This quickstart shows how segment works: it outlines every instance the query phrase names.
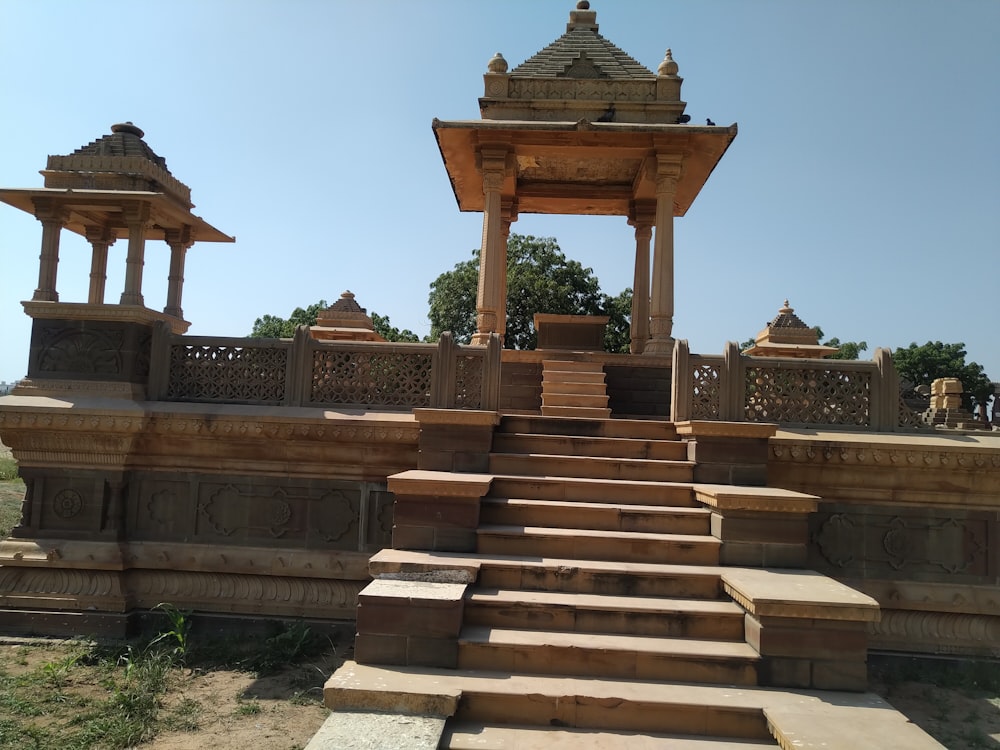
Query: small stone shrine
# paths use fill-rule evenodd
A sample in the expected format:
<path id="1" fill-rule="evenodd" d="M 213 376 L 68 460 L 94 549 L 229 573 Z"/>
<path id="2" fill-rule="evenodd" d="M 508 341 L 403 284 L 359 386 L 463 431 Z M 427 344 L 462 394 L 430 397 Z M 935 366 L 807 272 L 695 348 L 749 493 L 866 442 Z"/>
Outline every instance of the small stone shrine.
<path id="1" fill-rule="evenodd" d="M 813 327 L 808 326 L 796 315 L 786 299 L 777 316 L 768 323 L 756 336 L 754 345 L 742 352 L 749 356 L 768 357 L 819 358 L 830 356 L 838 351 L 838 348 L 819 344 L 817 330 Z"/>

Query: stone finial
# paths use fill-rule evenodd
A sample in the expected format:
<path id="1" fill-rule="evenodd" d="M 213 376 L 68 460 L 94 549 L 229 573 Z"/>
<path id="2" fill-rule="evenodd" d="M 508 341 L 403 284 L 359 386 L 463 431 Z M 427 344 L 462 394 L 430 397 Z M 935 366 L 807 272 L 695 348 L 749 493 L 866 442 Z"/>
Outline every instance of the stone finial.
<path id="1" fill-rule="evenodd" d="M 665 57 L 658 67 L 657 71 L 659 76 L 666 77 L 675 77 L 677 74 L 679 69 L 678 65 L 674 60 L 672 56 L 672 52 L 670 48 L 668 48 L 665 53 Z"/>
<path id="2" fill-rule="evenodd" d="M 488 62 L 488 73 L 502 74 L 507 72 L 508 68 L 508 63 L 500 52 L 497 52 Z"/>
<path id="3" fill-rule="evenodd" d="M 131 121 L 127 121 L 124 123 L 119 123 L 112 125 L 110 129 L 112 133 L 126 133 L 135 135 L 140 138 L 144 138 L 144 131 L 135 125 Z"/>
<path id="4" fill-rule="evenodd" d="M 571 31 L 575 28 L 583 28 L 592 30 L 596 32 L 599 28 L 596 19 L 596 12 L 590 9 L 590 4 L 588 0 L 579 0 L 574 10 L 570 12 L 569 22 L 567 25 L 567 32 Z"/>

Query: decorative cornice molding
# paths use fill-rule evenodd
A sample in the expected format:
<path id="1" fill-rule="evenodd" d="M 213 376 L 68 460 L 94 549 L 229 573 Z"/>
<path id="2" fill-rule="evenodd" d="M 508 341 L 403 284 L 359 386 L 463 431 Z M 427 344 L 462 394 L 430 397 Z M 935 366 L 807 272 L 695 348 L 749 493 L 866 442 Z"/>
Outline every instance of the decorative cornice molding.
<path id="1" fill-rule="evenodd" d="M 359 592 L 367 585 L 367 581 L 339 580 L 222 573 L 160 570 L 133 570 L 124 574 L 129 600 L 140 606 L 153 606 L 161 601 L 180 602 L 185 606 L 197 603 L 200 609 L 219 612 L 260 613 L 263 607 L 266 612 L 354 610 Z"/>
<path id="2" fill-rule="evenodd" d="M 1000 450 L 984 449 L 980 451 L 943 450 L 936 446 L 887 448 L 873 447 L 869 445 L 855 446 L 848 444 L 835 445 L 825 444 L 821 446 L 806 442 L 798 443 L 772 443 L 770 447 L 772 460 L 790 463 L 836 464 L 847 465 L 864 465 L 874 467 L 939 470 L 943 469 L 967 469 L 1000 468 Z"/>
<path id="3" fill-rule="evenodd" d="M 1000 656 L 1000 617 L 936 612 L 896 610 L 883 610 L 881 622 L 869 624 L 870 646 L 874 648 L 892 648 L 938 654 L 974 655 L 995 657 Z"/>
<path id="4" fill-rule="evenodd" d="M 144 386 L 132 383 L 100 380 L 96 381 L 83 380 L 27 378 L 18 382 L 11 393 L 18 396 L 59 397 L 69 394 L 100 397 L 130 399 L 136 401 L 145 400 L 146 390 Z"/>
<path id="5" fill-rule="evenodd" d="M 267 439 L 358 442 L 417 442 L 419 438 L 419 428 L 417 424 L 374 425 L 330 424 L 292 421 L 284 422 L 263 421 L 250 417 L 220 417 L 216 415 L 202 418 L 156 414 L 151 417 L 149 430 L 152 434 L 203 436 L 229 436 L 251 439 Z"/>
<path id="6" fill-rule="evenodd" d="M 67 413 L 68 410 L 62 408 L 46 410 L 44 406 L 32 407 L 22 407 L 15 411 L 10 409 L 0 409 L 0 427 L 10 428 L 23 431 L 33 431 L 50 430 L 54 432 L 84 432 L 88 438 L 106 440 L 106 434 L 123 434 L 134 435 L 146 430 L 149 420 L 145 415 L 135 413 L 123 414 L 87 412 L 81 413 Z"/>
<path id="7" fill-rule="evenodd" d="M 21 302 L 26 314 L 34 319 L 124 322 L 151 325 L 157 321 L 164 321 L 170 326 L 171 332 L 177 335 L 184 334 L 190 327 L 190 322 L 138 305 L 122 305 L 56 302 L 30 300 Z"/>

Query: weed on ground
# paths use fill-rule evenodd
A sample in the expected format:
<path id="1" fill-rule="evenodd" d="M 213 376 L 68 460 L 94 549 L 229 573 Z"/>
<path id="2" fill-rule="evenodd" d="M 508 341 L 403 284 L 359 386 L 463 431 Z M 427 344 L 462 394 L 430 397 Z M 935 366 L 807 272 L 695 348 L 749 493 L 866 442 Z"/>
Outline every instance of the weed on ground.
<path id="1" fill-rule="evenodd" d="M 271 635 L 190 639 L 190 615 L 168 606 L 159 607 L 171 625 L 150 639 L 125 642 L 26 640 L 0 645 L 0 750 L 80 750 L 92 748 L 122 750 L 140 745 L 151 748 L 189 748 L 302 747 L 321 725 L 328 711 L 322 706 L 322 684 L 342 661 L 332 640 L 315 635 L 305 623 L 276 624 Z"/>

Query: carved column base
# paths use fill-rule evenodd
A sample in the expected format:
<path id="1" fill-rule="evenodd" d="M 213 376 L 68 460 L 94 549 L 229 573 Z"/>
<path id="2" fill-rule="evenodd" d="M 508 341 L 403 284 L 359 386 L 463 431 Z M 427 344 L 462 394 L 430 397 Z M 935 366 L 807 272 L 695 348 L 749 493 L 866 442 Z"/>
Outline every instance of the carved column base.
<path id="1" fill-rule="evenodd" d="M 652 338 L 645 342 L 642 354 L 647 355 L 665 356 L 667 357 L 672 356 L 675 342 L 674 338 L 669 336 L 664 338 Z"/>

